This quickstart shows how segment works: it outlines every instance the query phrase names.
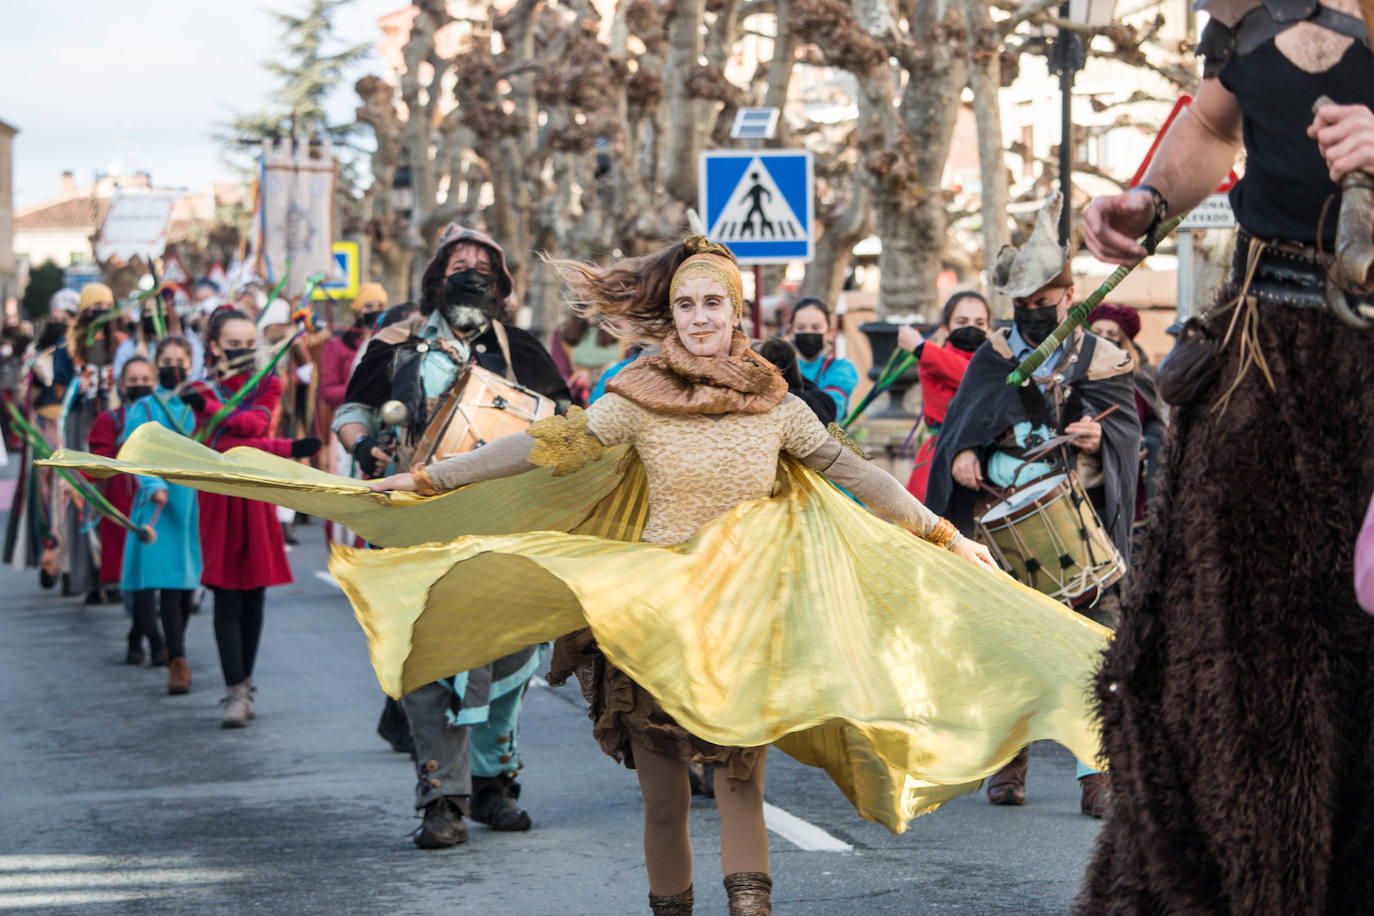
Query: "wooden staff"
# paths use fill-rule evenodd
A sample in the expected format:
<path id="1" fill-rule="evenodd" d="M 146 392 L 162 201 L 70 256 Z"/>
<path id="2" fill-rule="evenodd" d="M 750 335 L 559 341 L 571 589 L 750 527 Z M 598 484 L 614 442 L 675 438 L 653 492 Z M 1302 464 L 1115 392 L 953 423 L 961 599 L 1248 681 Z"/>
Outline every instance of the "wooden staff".
<path id="1" fill-rule="evenodd" d="M 143 543 L 152 543 L 157 537 L 151 526 L 138 526 L 126 515 L 111 504 L 102 494 L 83 479 L 72 474 L 68 469 L 51 465 L 46 463 L 53 453 L 38 431 L 28 423 L 13 403 L 6 403 L 7 407 L 21 432 L 39 460 L 36 464 L 46 467 L 53 467 L 74 489 L 103 515 L 133 534 Z"/>
<path id="2" fill-rule="evenodd" d="M 1118 266 L 1108 278 L 1091 294 L 1083 302 L 1071 307 L 1065 320 L 1020 363 L 1007 378 L 1007 383 L 1014 386 L 1024 385 L 1033 374 L 1086 319 L 1088 315 L 1131 271 L 1143 261 L 1143 256 L 1129 265 Z M 1152 238 L 1152 244 L 1144 246 L 1151 250 L 1176 229 L 1182 219 L 1181 215 L 1161 225 Z"/>

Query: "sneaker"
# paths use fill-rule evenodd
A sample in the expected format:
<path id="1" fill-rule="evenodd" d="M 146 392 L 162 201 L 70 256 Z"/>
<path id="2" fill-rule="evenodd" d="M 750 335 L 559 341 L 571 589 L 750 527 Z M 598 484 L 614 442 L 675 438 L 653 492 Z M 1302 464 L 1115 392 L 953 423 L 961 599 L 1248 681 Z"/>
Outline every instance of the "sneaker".
<path id="1" fill-rule="evenodd" d="M 468 838 L 468 833 L 461 809 L 456 799 L 448 797 L 441 797 L 425 806 L 421 826 L 415 831 L 413 838 L 415 845 L 422 849 L 433 849 L 446 848 L 465 843 Z"/>
<path id="2" fill-rule="evenodd" d="M 249 719 L 248 711 L 250 693 L 247 683 L 240 683 L 227 688 L 227 695 L 219 701 L 224 708 L 221 721 L 222 728 L 241 728 L 247 726 Z"/>
<path id="3" fill-rule="evenodd" d="M 473 793 L 470 806 L 472 819 L 498 831 L 525 831 L 532 827 L 532 819 L 516 802 L 520 794 L 520 784 L 512 777 L 503 776 L 494 778 L 472 777 Z"/>

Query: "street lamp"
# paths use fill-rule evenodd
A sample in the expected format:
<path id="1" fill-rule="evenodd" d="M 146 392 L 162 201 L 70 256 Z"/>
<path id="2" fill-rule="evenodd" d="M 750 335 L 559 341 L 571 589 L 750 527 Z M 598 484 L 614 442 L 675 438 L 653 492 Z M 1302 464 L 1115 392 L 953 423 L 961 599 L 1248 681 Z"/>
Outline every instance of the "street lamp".
<path id="1" fill-rule="evenodd" d="M 1061 141 L 1059 155 L 1059 175 L 1064 204 L 1061 211 L 1059 233 L 1061 245 L 1069 245 L 1072 221 L 1072 125 L 1071 96 L 1075 72 L 1084 67 L 1086 48 L 1075 32 L 1061 27 L 1052 57 L 1053 70 L 1060 78 L 1061 104 Z M 1111 24 L 1116 0 L 1068 0 L 1059 7 L 1059 18 L 1083 26 L 1098 28 Z"/>
<path id="2" fill-rule="evenodd" d="M 392 179 L 389 200 L 392 210 L 404 218 L 408 219 L 413 208 L 414 200 L 414 193 L 410 168 L 409 164 L 402 164 L 396 169 Z"/>

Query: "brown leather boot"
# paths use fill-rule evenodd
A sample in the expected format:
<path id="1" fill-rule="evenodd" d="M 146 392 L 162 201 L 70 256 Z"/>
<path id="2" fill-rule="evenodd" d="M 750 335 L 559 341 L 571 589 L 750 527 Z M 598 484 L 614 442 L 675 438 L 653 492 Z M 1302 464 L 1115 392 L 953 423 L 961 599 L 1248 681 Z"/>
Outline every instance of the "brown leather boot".
<path id="1" fill-rule="evenodd" d="M 725 876 L 724 883 L 728 898 L 730 916 L 771 916 L 771 903 L 770 899 L 772 882 L 768 874 L 760 872 L 741 872 Z"/>
<path id="2" fill-rule="evenodd" d="M 1080 778 L 1081 794 L 1080 810 L 1082 814 L 1101 819 L 1105 815 L 1110 797 L 1110 781 L 1108 773 L 1093 773 Z"/>
<path id="3" fill-rule="evenodd" d="M 187 659 L 183 656 L 171 658 L 168 667 L 168 693 L 172 695 L 183 695 L 189 692 L 191 684 L 191 673 Z"/>
<path id="4" fill-rule="evenodd" d="M 1023 748 L 1009 763 L 987 780 L 986 789 L 988 800 L 995 805 L 1022 806 L 1025 802 L 1025 785 L 1028 768 L 1029 748 Z"/>
<path id="5" fill-rule="evenodd" d="M 686 891 L 672 895 L 656 895 L 650 892 L 649 897 L 651 912 L 655 916 L 691 916 L 694 904 L 694 894 L 693 887 L 689 885 Z"/>

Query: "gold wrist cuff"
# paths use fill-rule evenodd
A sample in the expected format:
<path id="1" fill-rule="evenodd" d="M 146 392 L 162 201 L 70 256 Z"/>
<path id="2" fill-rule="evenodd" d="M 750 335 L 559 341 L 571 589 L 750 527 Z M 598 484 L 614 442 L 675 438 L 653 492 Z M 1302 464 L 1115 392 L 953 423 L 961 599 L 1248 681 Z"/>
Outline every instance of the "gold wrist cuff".
<path id="1" fill-rule="evenodd" d="M 924 536 L 925 540 L 940 548 L 948 548 L 958 535 L 958 530 L 951 522 L 941 517 L 929 532 Z"/>
<path id="2" fill-rule="evenodd" d="M 423 464 L 418 462 L 411 467 L 410 472 L 416 484 L 416 491 L 424 496 L 431 496 L 438 495 L 439 491 L 428 474 Z"/>

